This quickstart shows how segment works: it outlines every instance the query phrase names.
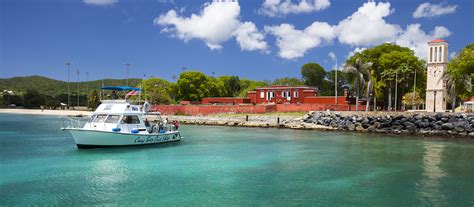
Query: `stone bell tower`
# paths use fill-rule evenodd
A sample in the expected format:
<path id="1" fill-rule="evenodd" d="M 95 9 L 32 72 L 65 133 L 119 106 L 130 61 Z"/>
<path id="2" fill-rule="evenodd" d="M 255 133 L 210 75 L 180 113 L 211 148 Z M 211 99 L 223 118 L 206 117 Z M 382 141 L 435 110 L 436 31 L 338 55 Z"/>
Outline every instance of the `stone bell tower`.
<path id="1" fill-rule="evenodd" d="M 442 112 L 446 111 L 446 85 L 444 80 L 442 80 L 442 76 L 447 69 L 448 59 L 448 44 L 445 40 L 437 39 L 432 41 L 428 42 L 428 46 L 429 52 L 427 68 L 427 77 L 426 100 L 426 111 L 431 112 Z"/>

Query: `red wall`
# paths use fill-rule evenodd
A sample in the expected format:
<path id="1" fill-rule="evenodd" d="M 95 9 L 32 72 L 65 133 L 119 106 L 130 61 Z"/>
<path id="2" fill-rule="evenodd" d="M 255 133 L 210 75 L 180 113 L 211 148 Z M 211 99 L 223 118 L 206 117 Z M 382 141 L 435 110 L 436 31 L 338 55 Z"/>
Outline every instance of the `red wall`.
<path id="1" fill-rule="evenodd" d="M 335 104 L 335 97 L 333 96 L 315 96 L 311 97 L 307 97 L 304 99 L 304 103 L 307 104 Z M 347 104 L 346 99 L 346 97 L 340 96 L 338 96 L 338 104 Z"/>
<path id="2" fill-rule="evenodd" d="M 241 104 L 250 103 L 250 99 L 246 98 L 240 98 L 222 97 L 208 97 L 202 99 L 202 104 L 208 104 L 219 103 L 236 104 Z"/>
<path id="3" fill-rule="evenodd" d="M 347 105 L 341 104 L 337 105 L 333 104 L 276 104 L 272 105 L 155 105 L 151 108 L 155 111 L 160 112 L 165 115 L 204 115 L 224 113 L 257 113 L 280 112 L 296 112 L 319 111 L 325 111 L 328 109 L 332 111 L 350 111 L 348 110 L 355 111 L 355 105 Z M 360 105 L 359 108 L 360 111 L 365 110 L 365 105 Z"/>
<path id="4" fill-rule="evenodd" d="M 259 106 L 253 105 L 155 105 L 151 108 L 155 111 L 161 112 L 162 114 L 169 115 L 181 114 L 184 115 L 203 115 L 223 113 L 263 113 L 267 112 L 267 108 L 272 108 L 264 105 L 257 105 Z"/>

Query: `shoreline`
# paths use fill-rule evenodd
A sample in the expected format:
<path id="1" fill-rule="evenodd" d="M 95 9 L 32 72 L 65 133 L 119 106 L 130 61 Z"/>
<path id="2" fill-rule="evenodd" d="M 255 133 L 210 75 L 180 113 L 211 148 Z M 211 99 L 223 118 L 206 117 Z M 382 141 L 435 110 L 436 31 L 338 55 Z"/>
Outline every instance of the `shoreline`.
<path id="1" fill-rule="evenodd" d="M 449 131 L 437 130 L 437 131 L 411 130 L 371 129 L 371 127 L 361 124 L 363 119 L 369 118 L 377 118 L 381 123 L 380 118 L 389 117 L 393 118 L 403 116 L 407 117 L 423 116 L 424 118 L 432 116 L 436 116 L 437 113 L 415 112 L 376 112 L 372 113 L 360 112 L 310 112 L 305 115 L 291 113 L 261 114 L 220 114 L 204 116 L 161 115 L 163 119 L 167 118 L 171 121 L 176 120 L 182 124 L 189 125 L 223 126 L 234 127 L 278 128 L 299 130 L 332 131 L 360 133 L 372 134 L 370 133 L 400 135 L 408 135 L 433 138 L 451 138 L 456 139 L 469 138 L 474 139 L 474 132 L 466 133 L 463 135 L 453 133 Z M 90 111 L 68 110 L 53 110 L 27 109 L 0 109 L 0 114 L 44 115 L 61 116 L 89 116 L 94 112 Z M 349 127 L 345 126 L 341 127 L 339 123 L 332 123 L 331 120 L 345 118 L 351 118 L 353 124 L 349 123 Z M 438 113 L 444 116 L 452 116 L 454 113 Z M 154 120 L 151 116 L 149 119 Z M 469 117 L 473 116 L 470 113 Z"/>
<path id="2" fill-rule="evenodd" d="M 12 114 L 33 115 L 43 115 L 64 116 L 79 116 L 77 115 L 90 116 L 92 113 L 92 111 L 71 110 L 46 110 L 46 109 L 42 111 L 41 109 L 0 109 L 0 114 Z"/>

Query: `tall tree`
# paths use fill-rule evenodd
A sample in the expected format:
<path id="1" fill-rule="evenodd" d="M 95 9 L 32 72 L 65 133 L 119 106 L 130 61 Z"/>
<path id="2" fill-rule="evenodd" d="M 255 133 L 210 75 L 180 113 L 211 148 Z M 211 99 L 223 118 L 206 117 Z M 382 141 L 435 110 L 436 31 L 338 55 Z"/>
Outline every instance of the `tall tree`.
<path id="1" fill-rule="evenodd" d="M 187 71 L 181 73 L 178 80 L 177 85 L 178 96 L 180 100 L 199 101 L 205 97 L 220 97 L 224 95 L 225 88 L 223 82 L 217 79 L 212 77 L 208 77 L 202 73 L 198 71 Z"/>
<path id="2" fill-rule="evenodd" d="M 237 96 L 241 88 L 240 81 L 238 76 L 222 76 L 218 78 L 218 79 L 223 82 L 224 86 L 224 92 L 223 96 L 230 97 L 232 97 Z"/>
<path id="3" fill-rule="evenodd" d="M 466 47 L 462 49 L 456 57 L 452 58 L 448 64 L 448 68 L 443 75 L 443 79 L 446 80 L 446 86 L 448 90 L 448 95 L 451 99 L 452 107 L 454 111 L 456 100 L 458 97 L 462 99 L 467 99 L 474 96 L 472 86 L 474 79 L 474 43 L 469 43 Z"/>
<path id="4" fill-rule="evenodd" d="M 271 85 L 288 86 L 299 86 L 303 85 L 303 82 L 297 78 L 293 78 L 285 77 L 284 78 L 280 78 L 273 81 Z"/>
<path id="5" fill-rule="evenodd" d="M 142 91 L 142 95 L 145 99 L 150 101 L 155 104 L 169 104 L 173 102 L 174 92 L 173 88 L 173 84 L 163 79 L 159 78 L 148 78 L 150 79 L 143 80 L 141 83 Z"/>
<path id="6" fill-rule="evenodd" d="M 316 86 L 320 89 L 322 88 L 323 84 L 323 82 L 326 76 L 326 72 L 324 68 L 320 65 L 316 63 L 307 63 L 302 66 L 301 71 L 302 77 L 305 85 L 312 86 Z"/>
<path id="7" fill-rule="evenodd" d="M 372 63 L 368 63 L 364 62 L 359 58 L 354 61 L 356 62 L 349 62 L 345 64 L 344 71 L 346 73 L 348 73 L 354 82 L 355 89 L 356 95 L 356 111 L 358 111 L 359 107 L 359 102 L 360 88 L 364 87 L 366 80 L 369 76 L 369 68 L 371 64 Z"/>

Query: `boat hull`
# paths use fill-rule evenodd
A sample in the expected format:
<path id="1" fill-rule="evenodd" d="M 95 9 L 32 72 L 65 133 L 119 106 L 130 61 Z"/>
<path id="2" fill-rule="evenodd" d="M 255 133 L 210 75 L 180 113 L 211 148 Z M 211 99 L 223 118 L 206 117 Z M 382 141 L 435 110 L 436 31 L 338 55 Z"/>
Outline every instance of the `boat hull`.
<path id="1" fill-rule="evenodd" d="M 179 132 L 170 132 L 158 134 L 142 134 L 120 133 L 101 131 L 97 131 L 78 129 L 66 129 L 71 133 L 78 148 L 82 149 L 87 148 L 119 147 L 126 146 L 133 146 L 155 144 L 169 142 L 181 141 L 181 137 Z"/>

